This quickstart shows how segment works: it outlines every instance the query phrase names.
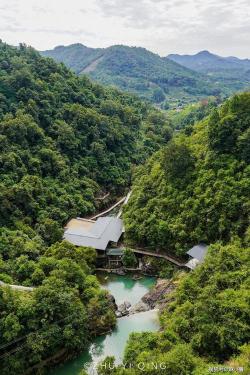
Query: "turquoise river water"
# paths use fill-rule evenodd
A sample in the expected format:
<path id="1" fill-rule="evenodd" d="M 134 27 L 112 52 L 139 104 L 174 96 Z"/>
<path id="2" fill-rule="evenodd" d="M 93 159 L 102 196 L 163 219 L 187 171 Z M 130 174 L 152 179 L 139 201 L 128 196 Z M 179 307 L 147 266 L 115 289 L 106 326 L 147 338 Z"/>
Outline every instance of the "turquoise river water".
<path id="1" fill-rule="evenodd" d="M 115 356 L 117 364 L 122 362 L 123 353 L 126 345 L 127 340 L 131 332 L 156 331 L 159 329 L 159 324 L 157 312 L 153 310 L 148 312 L 138 313 L 130 316 L 117 319 L 117 327 L 109 334 L 98 337 L 95 339 L 88 349 L 83 352 L 77 357 L 50 371 L 48 375 L 78 375 L 81 370 L 84 369 L 90 374 L 97 374 L 95 369 L 98 363 L 107 356 Z M 141 298 L 155 283 L 155 279 L 151 277 L 144 277 L 136 281 L 132 279 L 129 275 L 123 276 L 100 274 L 98 277 L 102 285 L 102 287 L 108 289 L 115 298 L 118 305 L 125 301 L 129 301 L 133 305 L 138 302 Z"/>

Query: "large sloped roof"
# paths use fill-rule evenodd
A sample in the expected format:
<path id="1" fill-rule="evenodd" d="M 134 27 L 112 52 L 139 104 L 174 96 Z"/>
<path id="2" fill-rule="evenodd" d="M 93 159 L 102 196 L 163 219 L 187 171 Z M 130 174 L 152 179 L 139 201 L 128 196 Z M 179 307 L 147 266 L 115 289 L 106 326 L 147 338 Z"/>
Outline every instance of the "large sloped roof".
<path id="1" fill-rule="evenodd" d="M 189 255 L 193 258 L 197 259 L 200 262 L 202 262 L 204 259 L 207 252 L 208 246 L 206 244 L 202 243 L 198 245 L 197 245 L 190 249 L 187 253 Z"/>
<path id="2" fill-rule="evenodd" d="M 75 245 L 78 246 L 92 247 L 99 250 L 105 250 L 107 246 L 110 241 L 114 242 L 118 241 L 123 231 L 123 224 L 122 220 L 115 217 L 100 217 L 88 230 L 83 227 L 70 227 L 66 229 L 64 234 L 64 238 Z"/>

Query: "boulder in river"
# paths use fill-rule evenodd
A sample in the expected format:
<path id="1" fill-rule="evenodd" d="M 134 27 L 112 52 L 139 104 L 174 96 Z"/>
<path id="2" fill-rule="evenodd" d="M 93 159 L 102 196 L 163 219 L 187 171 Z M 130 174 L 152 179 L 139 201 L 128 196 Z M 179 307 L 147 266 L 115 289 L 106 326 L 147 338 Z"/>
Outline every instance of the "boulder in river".
<path id="1" fill-rule="evenodd" d="M 124 304 L 127 310 L 128 309 L 131 307 L 131 303 L 128 301 L 124 301 Z"/>
<path id="2" fill-rule="evenodd" d="M 150 310 L 150 306 L 146 303 L 142 301 L 140 301 L 132 307 L 129 311 L 130 316 L 131 315 L 136 313 L 148 311 Z"/>
<path id="3" fill-rule="evenodd" d="M 116 317 L 119 318 L 123 316 L 121 312 L 117 310 L 115 313 Z"/>
<path id="4" fill-rule="evenodd" d="M 175 284 L 170 280 L 162 279 L 158 279 L 158 280 L 155 286 L 147 293 L 142 297 L 142 301 L 146 304 L 150 306 L 150 309 L 157 307 L 161 308 L 165 305 L 170 301 L 171 297 L 169 299 L 169 296 L 175 288 Z"/>
<path id="5" fill-rule="evenodd" d="M 138 274 L 136 274 L 132 276 L 132 280 L 136 281 L 142 279 L 143 276 Z"/>
<path id="6" fill-rule="evenodd" d="M 129 310 L 131 306 L 131 303 L 127 301 L 125 301 L 125 302 L 119 305 L 117 310 L 116 315 L 117 317 L 124 316 L 128 315 L 129 314 Z"/>
<path id="7" fill-rule="evenodd" d="M 123 268 L 121 268 L 114 271 L 117 275 L 125 275 L 126 273 Z"/>
<path id="8" fill-rule="evenodd" d="M 114 296 L 109 293 L 107 296 L 110 306 L 113 310 L 117 310 L 117 306 Z"/>

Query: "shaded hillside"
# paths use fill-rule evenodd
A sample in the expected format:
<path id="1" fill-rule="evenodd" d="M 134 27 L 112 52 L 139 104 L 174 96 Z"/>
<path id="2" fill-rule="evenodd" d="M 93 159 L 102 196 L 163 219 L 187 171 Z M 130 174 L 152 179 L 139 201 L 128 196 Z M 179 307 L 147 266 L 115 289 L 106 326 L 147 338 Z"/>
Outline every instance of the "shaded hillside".
<path id="1" fill-rule="evenodd" d="M 84 77 L 78 77 L 66 67 L 42 56 L 36 51 L 23 45 L 16 49 L 0 41 L 0 282 L 0 343 L 0 374 L 5 375 L 20 375 L 26 373 L 43 373 L 38 365 L 49 366 L 51 360 L 55 363 L 69 357 L 86 348 L 93 338 L 111 330 L 115 323 L 114 305 L 93 274 L 96 260 L 96 251 L 91 248 L 76 247 L 62 239 L 64 223 L 71 217 L 84 216 L 95 210 L 97 202 L 96 198 L 105 192 L 110 192 L 113 197 L 122 193 L 130 183 L 131 170 L 133 166 L 144 161 L 147 157 L 170 139 L 171 131 L 163 115 L 133 96 L 119 92 L 115 89 L 106 89 Z M 12 290 L 2 283 L 34 287 L 31 292 Z"/>
<path id="2" fill-rule="evenodd" d="M 52 57 L 57 61 L 63 62 L 79 74 L 86 73 L 96 80 L 107 85 L 113 85 L 123 90 L 131 92 L 139 95 L 143 98 L 159 104 L 160 102 L 163 106 L 177 106 L 178 103 L 183 104 L 212 95 L 218 95 L 222 92 L 218 85 L 211 83 L 209 79 L 167 59 L 165 59 L 145 49 L 141 48 L 122 46 L 114 46 L 104 49 L 92 49 L 79 44 L 75 44 L 67 47 L 60 46 L 55 48 L 54 50 L 41 52 L 43 55 Z"/>
<path id="3" fill-rule="evenodd" d="M 189 128 L 187 134 L 180 132 L 165 148 L 154 155 L 145 166 L 138 170 L 134 180 L 133 193 L 125 210 L 126 238 L 130 242 L 174 252 L 179 255 L 184 254 L 188 248 L 201 241 L 208 243 L 213 243 L 218 240 L 226 243 L 236 236 L 244 239 L 249 223 L 249 216 L 250 176 L 249 172 L 250 142 L 249 134 L 250 122 L 250 93 L 245 93 L 234 97 L 218 109 L 212 111 L 209 117 L 196 124 L 193 128 Z"/>
<path id="4" fill-rule="evenodd" d="M 43 222 L 48 218 L 62 223 L 70 217 L 78 215 L 83 216 L 95 209 L 95 197 L 102 190 L 120 194 L 123 189 L 129 184 L 132 165 L 140 163 L 151 153 L 169 139 L 171 133 L 163 115 L 142 103 L 138 99 L 112 89 L 108 90 L 96 84 L 91 83 L 86 77 L 79 78 L 64 66 L 56 64 L 53 60 L 43 58 L 32 49 L 21 46 L 18 50 L 1 42 L 0 47 L 0 94 L 1 98 L 0 111 L 1 160 L 0 225 L 14 225 L 18 221 L 24 221 L 30 225 Z"/>
<path id="5" fill-rule="evenodd" d="M 187 131 L 181 132 L 161 151 L 157 152 L 146 165 L 138 170 L 135 176 L 131 198 L 125 209 L 126 236 L 128 241 L 134 242 L 181 255 L 194 244 L 203 241 L 210 245 L 203 263 L 199 265 L 191 273 L 181 272 L 174 275 L 175 291 L 166 295 L 166 304 L 162 309 L 160 317 L 161 328 L 159 332 L 132 333 L 125 349 L 123 364 L 115 366 L 113 357 L 107 357 L 99 367 L 98 375 L 106 375 L 105 364 L 111 368 L 110 375 L 139 375 L 142 370 L 149 375 L 157 375 L 163 370 L 164 375 L 208 375 L 214 372 L 223 375 L 238 371 L 245 375 L 249 374 L 250 335 L 249 326 L 249 303 L 250 229 L 249 224 L 250 168 L 250 92 L 233 97 L 217 109 L 211 109 L 210 115 Z"/>
<path id="6" fill-rule="evenodd" d="M 222 57 L 211 53 L 207 51 L 202 51 L 194 55 L 180 55 L 176 54 L 168 55 L 166 59 L 170 59 L 175 62 L 182 65 L 187 68 L 191 69 L 200 73 L 206 74 L 215 79 L 220 80 L 222 84 L 225 84 L 232 89 L 238 90 L 250 87 L 250 60 L 246 59 L 241 59 L 234 57 Z"/>
<path id="7" fill-rule="evenodd" d="M 78 74 L 82 72 L 85 68 L 99 57 L 104 53 L 104 49 L 96 49 L 87 47 L 79 43 L 73 44 L 66 47 L 64 46 L 56 46 L 53 50 L 49 50 L 41 52 L 42 55 L 46 57 L 52 57 L 55 61 L 60 62 L 64 62 L 64 64 L 73 70 Z"/>

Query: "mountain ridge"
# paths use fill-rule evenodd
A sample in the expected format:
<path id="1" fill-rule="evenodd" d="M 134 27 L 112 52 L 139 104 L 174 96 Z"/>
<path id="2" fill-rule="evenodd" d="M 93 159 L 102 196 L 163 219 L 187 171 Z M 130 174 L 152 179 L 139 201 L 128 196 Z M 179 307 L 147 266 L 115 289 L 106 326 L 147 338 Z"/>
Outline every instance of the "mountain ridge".
<path id="1" fill-rule="evenodd" d="M 238 73 L 235 72 L 234 74 L 242 75 L 246 70 L 250 69 L 250 59 L 241 59 L 235 56 L 223 57 L 219 55 L 210 52 L 206 50 L 204 50 L 194 54 L 171 54 L 165 57 L 195 71 L 205 74 L 209 72 L 218 73 L 218 71 L 224 71 L 228 70 L 233 71 L 238 71 Z M 243 68 L 243 72 L 241 71 Z"/>
<path id="2" fill-rule="evenodd" d="M 209 96 L 220 95 L 222 91 L 215 82 L 211 82 L 210 78 L 187 68 L 169 59 L 160 56 L 142 47 L 132 47 L 121 45 L 116 45 L 105 48 L 100 48 L 94 49 L 78 43 L 64 47 L 59 46 L 51 50 L 39 52 L 44 56 L 53 58 L 58 62 L 62 62 L 72 69 L 78 74 L 86 73 L 93 79 L 103 84 L 115 86 L 122 90 L 131 92 L 157 104 L 166 105 L 177 106 L 203 99 Z M 90 72 L 84 70 L 90 65 L 102 57 Z"/>

